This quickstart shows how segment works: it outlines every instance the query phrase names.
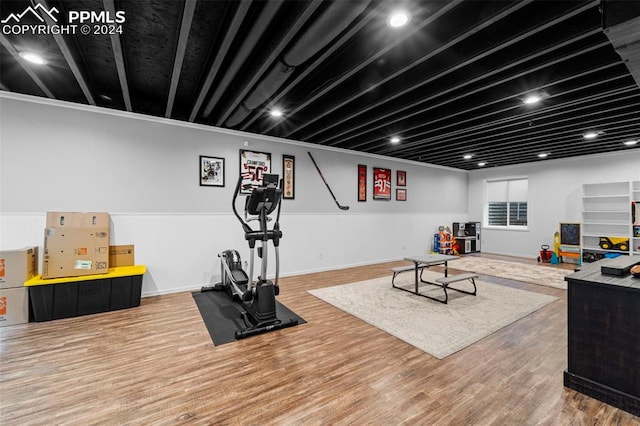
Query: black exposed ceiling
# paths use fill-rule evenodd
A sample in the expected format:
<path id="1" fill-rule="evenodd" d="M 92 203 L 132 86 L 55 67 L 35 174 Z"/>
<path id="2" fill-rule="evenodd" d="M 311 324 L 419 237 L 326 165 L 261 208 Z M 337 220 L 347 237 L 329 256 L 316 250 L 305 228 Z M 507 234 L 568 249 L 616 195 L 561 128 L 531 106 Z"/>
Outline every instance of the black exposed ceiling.
<path id="1" fill-rule="evenodd" d="M 640 139 L 640 99 L 638 55 L 640 1 L 460 1 L 330 1 L 80 0 L 1 0 L 0 90 L 15 92 L 234 129 L 469 170 L 478 168 L 478 161 L 487 161 L 487 167 L 542 161 L 536 155 L 545 151 L 553 159 L 639 148 L 622 145 L 625 140 Z M 76 34 L 34 34 L 17 31 L 24 24 L 65 27 L 76 24 Z M 411 13 L 411 21 L 398 30 L 387 26 L 388 14 L 400 6 Z M 88 36 L 80 33 L 82 24 L 68 19 L 73 11 L 95 12 Z M 18 53 L 29 50 L 40 51 L 48 63 L 44 67 L 27 63 Z M 533 91 L 544 93 L 540 104 L 525 105 L 522 98 Z M 274 105 L 284 110 L 284 116 L 276 120 L 267 113 Z M 121 34 L 94 34 L 94 30 L 115 30 L 121 25 Z M 602 132 L 590 141 L 581 137 L 588 130 Z M 123 24 L 94 24 L 100 17 L 104 21 L 124 20 Z M 398 145 L 388 143 L 393 134 L 402 138 Z M 462 159 L 464 154 L 474 154 L 471 160 Z M 46 16 L 46 9 L 57 22 Z"/>

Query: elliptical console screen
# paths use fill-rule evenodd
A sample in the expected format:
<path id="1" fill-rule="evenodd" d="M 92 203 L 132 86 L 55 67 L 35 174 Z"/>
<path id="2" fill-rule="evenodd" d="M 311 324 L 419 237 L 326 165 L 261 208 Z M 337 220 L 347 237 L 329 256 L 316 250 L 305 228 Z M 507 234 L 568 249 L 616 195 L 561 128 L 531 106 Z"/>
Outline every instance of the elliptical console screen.
<path id="1" fill-rule="evenodd" d="M 263 174 L 262 186 L 268 186 L 273 185 L 278 186 L 278 180 L 279 176 L 276 174 Z"/>
<path id="2" fill-rule="evenodd" d="M 270 214 L 276 207 L 280 201 L 281 194 L 282 190 L 278 188 L 278 174 L 264 174 L 261 186 L 255 188 L 247 198 L 245 208 L 248 213 L 254 215 L 258 215 L 261 211 L 265 211 L 266 214 Z"/>

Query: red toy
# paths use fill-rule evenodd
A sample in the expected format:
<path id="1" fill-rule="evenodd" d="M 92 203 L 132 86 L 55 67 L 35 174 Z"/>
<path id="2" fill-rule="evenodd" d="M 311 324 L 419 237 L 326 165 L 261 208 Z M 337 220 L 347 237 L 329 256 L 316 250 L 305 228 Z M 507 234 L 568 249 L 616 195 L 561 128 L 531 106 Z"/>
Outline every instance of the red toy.
<path id="1" fill-rule="evenodd" d="M 539 263 L 540 262 L 549 263 L 552 257 L 553 251 L 549 250 L 550 246 L 548 245 L 542 245 L 541 247 L 540 254 L 537 259 Z"/>

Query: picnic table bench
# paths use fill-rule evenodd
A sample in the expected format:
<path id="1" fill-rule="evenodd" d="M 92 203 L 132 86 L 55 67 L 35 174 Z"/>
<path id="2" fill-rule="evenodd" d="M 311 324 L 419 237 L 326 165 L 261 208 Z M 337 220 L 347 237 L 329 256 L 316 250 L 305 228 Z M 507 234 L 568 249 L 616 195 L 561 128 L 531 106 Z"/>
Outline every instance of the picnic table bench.
<path id="1" fill-rule="evenodd" d="M 448 303 L 448 296 L 447 289 L 454 290 L 463 293 L 473 295 L 477 295 L 477 287 L 474 279 L 479 277 L 477 273 L 470 272 L 448 276 L 448 261 L 457 259 L 457 256 L 434 254 L 425 255 L 409 257 L 404 259 L 414 263 L 414 265 L 402 266 L 391 268 L 393 274 L 392 279 L 392 287 L 398 289 L 405 291 L 446 304 Z M 415 289 L 412 290 L 401 287 L 395 285 L 395 279 L 400 273 L 412 270 L 415 272 Z M 438 286 L 442 288 L 444 292 L 444 299 L 436 298 L 419 292 L 419 283 L 429 284 Z M 444 276 L 431 281 L 423 279 L 423 275 L 424 269 L 436 265 L 444 265 Z M 473 291 L 468 291 L 448 286 L 452 283 L 463 281 L 468 280 L 473 286 Z"/>

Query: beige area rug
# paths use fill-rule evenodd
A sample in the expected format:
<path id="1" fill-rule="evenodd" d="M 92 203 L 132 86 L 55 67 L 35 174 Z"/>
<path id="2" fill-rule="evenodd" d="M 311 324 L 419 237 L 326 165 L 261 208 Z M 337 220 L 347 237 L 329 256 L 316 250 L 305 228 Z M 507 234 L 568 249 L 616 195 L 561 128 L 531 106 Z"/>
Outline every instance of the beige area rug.
<path id="1" fill-rule="evenodd" d="M 400 290 L 391 287 L 391 276 L 360 282 L 307 291 L 322 300 L 420 349 L 437 358 L 442 359 L 466 347 L 554 301 L 555 297 L 484 282 L 476 280 L 478 291 L 477 297 L 449 290 L 449 304 L 444 304 Z M 413 273 L 403 273 L 396 278 L 396 286 L 413 289 Z M 422 284 L 419 292 L 437 297 L 443 297 L 443 289 L 432 285 Z M 424 271 L 424 278 L 432 280 L 443 275 L 434 272 Z M 471 284 L 466 281 L 452 284 L 461 289 L 472 289 Z"/>
<path id="2" fill-rule="evenodd" d="M 556 268 L 543 264 L 535 265 L 491 259 L 487 258 L 470 256 L 461 256 L 459 259 L 449 262 L 448 266 L 455 269 L 504 278 L 535 284 L 563 289 L 567 289 L 567 284 L 564 277 L 574 272 L 573 271 L 564 269 Z"/>

